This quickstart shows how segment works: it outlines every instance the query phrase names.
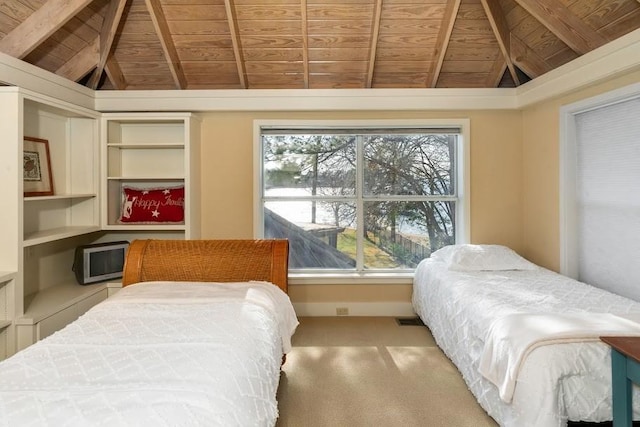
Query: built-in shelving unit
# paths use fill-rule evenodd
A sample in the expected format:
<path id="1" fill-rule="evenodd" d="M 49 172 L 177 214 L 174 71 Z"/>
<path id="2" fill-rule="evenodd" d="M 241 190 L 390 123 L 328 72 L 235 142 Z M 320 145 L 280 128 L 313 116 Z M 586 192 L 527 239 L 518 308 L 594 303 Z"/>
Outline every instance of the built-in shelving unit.
<path id="1" fill-rule="evenodd" d="M 109 294 L 105 283 L 86 286 L 80 286 L 75 281 L 71 281 L 47 288 L 37 293 L 28 295 L 26 299 L 28 308 L 23 315 L 16 320 L 16 326 L 22 330 L 18 337 L 17 348 L 23 348 L 48 336 L 76 319 L 94 305 L 106 299 Z"/>
<path id="2" fill-rule="evenodd" d="M 145 232 L 175 232 L 183 238 L 195 238 L 199 236 L 199 158 L 200 120 L 191 113 L 137 113 L 135 114 L 104 114 L 102 120 L 103 170 L 105 174 L 103 182 L 103 229 L 130 233 Z M 158 223 L 148 224 L 120 222 L 123 200 L 123 190 L 125 186 L 146 189 L 185 186 L 184 223 Z"/>
<path id="3" fill-rule="evenodd" d="M 0 271 L 0 360 L 7 356 L 8 342 L 11 336 L 8 332 L 12 324 L 13 313 L 11 309 L 10 302 L 12 298 L 13 289 L 16 273 L 12 272 Z"/>
<path id="4" fill-rule="evenodd" d="M 0 271 L 0 284 L 3 284 L 14 278 L 15 278 L 16 273 L 14 272 L 10 272 Z"/>
<path id="5" fill-rule="evenodd" d="M 98 299 L 99 289 L 78 285 L 71 269 L 75 247 L 100 239 L 100 162 L 99 137 L 100 113 L 15 87 L 0 87 L 0 133 L 5 141 L 0 147 L 0 178 L 3 183 L 0 193 L 0 198 L 7 203 L 0 214 L 0 233 L 4 240 L 0 250 L 0 270 L 10 273 L 0 273 L 0 295 L 4 306 L 0 310 L 0 359 L 44 336 L 41 332 L 51 333 L 64 325 L 71 312 L 77 314 Z M 23 145 L 26 136 L 47 140 L 48 145 L 54 195 L 29 197 L 23 194 Z"/>
<path id="6" fill-rule="evenodd" d="M 36 231 L 25 235 L 24 237 L 23 246 L 26 247 L 37 245 L 49 242 L 90 233 L 101 230 L 99 226 L 66 226 L 57 228 Z"/>
<path id="7" fill-rule="evenodd" d="M 4 201 L 0 214 L 0 235 L 4 241 L 0 248 L 0 360 L 62 328 L 92 306 L 108 297 L 107 284 L 78 285 L 72 270 L 75 249 L 82 245 L 112 241 L 151 238 L 181 239 L 200 238 L 200 175 L 200 120 L 191 113 L 101 113 L 20 88 L 0 86 L 0 134 L 4 138 L 0 148 L 0 200 Z M 127 185 L 148 189 L 159 186 L 184 186 L 184 222 L 176 224 L 163 223 L 143 224 L 120 223 L 122 188 Z M 54 195 L 24 197 L 23 149 L 25 137 L 44 139 L 48 142 Z"/>

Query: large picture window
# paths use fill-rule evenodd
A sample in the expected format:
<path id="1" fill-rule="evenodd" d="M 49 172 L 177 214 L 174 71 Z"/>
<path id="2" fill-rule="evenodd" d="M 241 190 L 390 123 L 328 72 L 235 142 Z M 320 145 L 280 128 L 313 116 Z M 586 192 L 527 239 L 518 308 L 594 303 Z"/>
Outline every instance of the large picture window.
<path id="1" fill-rule="evenodd" d="M 259 199 L 261 238 L 287 238 L 290 242 L 290 266 L 292 270 L 327 272 L 359 272 L 410 271 L 424 258 L 443 246 L 460 241 L 461 213 L 464 204 L 461 199 L 461 184 L 462 130 L 460 126 L 431 127 L 427 126 L 312 126 L 262 124 L 256 128 L 259 133 L 260 181 L 260 195 Z"/>

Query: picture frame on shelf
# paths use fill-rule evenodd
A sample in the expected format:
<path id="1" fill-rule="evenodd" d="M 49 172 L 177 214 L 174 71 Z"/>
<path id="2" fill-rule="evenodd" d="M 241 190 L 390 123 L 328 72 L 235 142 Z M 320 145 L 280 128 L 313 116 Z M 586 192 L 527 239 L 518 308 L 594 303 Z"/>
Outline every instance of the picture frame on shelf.
<path id="1" fill-rule="evenodd" d="M 54 194 L 49 147 L 48 140 L 44 139 L 24 136 L 23 145 L 23 189 L 25 197 L 42 196 L 48 196 Z"/>

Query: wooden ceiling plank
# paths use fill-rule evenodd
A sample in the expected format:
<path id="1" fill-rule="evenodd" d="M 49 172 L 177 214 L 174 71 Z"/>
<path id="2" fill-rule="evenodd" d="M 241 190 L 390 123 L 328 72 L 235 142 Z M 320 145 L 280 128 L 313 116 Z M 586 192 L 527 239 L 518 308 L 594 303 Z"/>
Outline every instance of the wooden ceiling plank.
<path id="1" fill-rule="evenodd" d="M 74 17 L 76 13 L 88 5 L 93 0 L 49 0 L 40 8 L 33 13 L 0 41 L 0 51 L 21 60 L 52 34 L 59 29 L 67 22 Z"/>
<path id="2" fill-rule="evenodd" d="M 111 0 L 110 4 L 104 19 L 99 38 L 100 40 L 100 48 L 99 59 L 95 70 L 89 81 L 87 86 L 94 90 L 97 88 L 107 60 L 111 52 L 112 47 L 125 5 L 127 0 Z"/>
<path id="3" fill-rule="evenodd" d="M 103 17 L 106 11 L 102 9 L 107 9 L 110 5 L 103 2 L 96 2 L 94 1 L 85 8 L 81 10 L 75 15 L 74 19 L 76 19 L 83 23 L 88 27 L 95 32 L 100 32 L 102 25 Z"/>
<path id="4" fill-rule="evenodd" d="M 632 12 L 627 13 L 611 22 L 608 23 L 599 29 L 598 32 L 611 40 L 618 38 L 638 28 L 640 21 L 640 8 L 636 8 Z"/>
<path id="5" fill-rule="evenodd" d="M 584 54 L 608 42 L 609 41 L 598 33 L 585 23 L 560 2 L 553 0 L 514 0 L 522 7 L 578 54 Z"/>
<path id="6" fill-rule="evenodd" d="M 457 15 L 461 0 L 452 0 L 447 3 L 439 33 L 437 38 L 436 45 L 435 59 L 433 62 L 432 69 L 430 73 L 431 79 L 427 86 L 432 88 L 436 87 L 440 73 L 445 57 L 449 41 Z"/>
<path id="7" fill-rule="evenodd" d="M 537 53 L 530 48 L 516 36 L 512 33 L 510 38 L 511 46 L 512 61 L 524 72 L 532 79 L 537 77 L 553 69 L 553 67 L 546 62 L 544 58 L 540 57 Z"/>
<path id="8" fill-rule="evenodd" d="M 382 0 L 377 0 L 376 2 L 372 25 L 369 63 L 365 85 L 365 88 L 371 88 L 372 86 L 377 50 L 377 45 L 380 28 L 382 9 Z"/>
<path id="9" fill-rule="evenodd" d="M 511 60 L 510 43 L 509 37 L 510 33 L 505 17 L 498 0 L 481 0 L 481 2 L 492 29 L 498 42 L 499 46 L 504 58 L 504 61 L 516 86 L 521 85 L 514 65 Z M 499 84 L 502 76 L 502 73 L 499 79 L 495 87 Z M 489 79 L 493 79 L 492 75 Z"/>
<path id="10" fill-rule="evenodd" d="M 105 71 L 109 80 L 116 90 L 123 90 L 127 88 L 127 84 L 121 69 L 118 63 L 113 56 L 112 56 L 107 59 L 105 66 Z"/>
<path id="11" fill-rule="evenodd" d="M 70 60 L 56 70 L 55 74 L 76 82 L 86 75 L 95 67 L 99 57 L 99 37 L 96 37 L 93 43 L 89 44 L 79 52 Z"/>
<path id="12" fill-rule="evenodd" d="M 172 39 L 171 33 L 164 14 L 160 0 L 145 0 L 147 7 L 164 52 L 166 60 L 172 75 L 175 84 L 178 89 L 185 89 L 187 86 L 187 81 L 182 68 L 178 54 Z"/>
<path id="13" fill-rule="evenodd" d="M 442 73 L 440 82 L 439 83 L 439 87 L 446 88 L 482 88 L 487 77 L 486 73 Z"/>
<path id="14" fill-rule="evenodd" d="M 303 75 L 304 89 L 309 88 L 309 52 L 307 16 L 307 0 L 301 0 L 300 4 L 301 10 L 302 37 L 302 53 L 303 69 L 304 77 Z"/>
<path id="15" fill-rule="evenodd" d="M 242 46 L 240 40 L 239 33 L 233 0 L 224 0 L 227 20 L 229 28 L 234 53 L 236 61 L 236 65 L 241 88 L 246 90 L 247 86 L 246 70 L 242 51 Z"/>

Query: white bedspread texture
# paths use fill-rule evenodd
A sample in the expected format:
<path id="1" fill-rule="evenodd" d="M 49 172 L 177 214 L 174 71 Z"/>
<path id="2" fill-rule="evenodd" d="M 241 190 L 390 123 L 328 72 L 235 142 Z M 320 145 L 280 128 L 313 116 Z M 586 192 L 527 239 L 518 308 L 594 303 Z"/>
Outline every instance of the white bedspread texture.
<path id="1" fill-rule="evenodd" d="M 464 272 L 449 271 L 442 262 L 426 258 L 418 267 L 414 278 L 413 307 L 430 329 L 437 343 L 458 368 L 469 388 L 481 405 L 502 427 L 565 427 L 568 420 L 598 422 L 611 419 L 610 348 L 600 341 L 577 342 L 540 346 L 530 351 L 520 366 L 511 402 L 506 404 L 500 397 L 498 388 L 480 374 L 479 370 L 487 333 L 494 320 L 510 315 L 521 313 L 544 315 L 581 315 L 585 312 L 612 313 L 618 316 L 634 318 L 640 314 L 640 303 L 573 280 L 542 268 L 528 271 Z M 640 393 L 634 388 L 634 416 L 640 419 Z"/>
<path id="2" fill-rule="evenodd" d="M 640 335 L 640 326 L 637 322 L 608 313 L 584 313 L 559 314 L 517 313 L 501 316 L 492 323 L 486 335 L 484 347 L 478 371 L 486 378 L 498 387 L 501 399 L 506 402 L 511 402 L 520 367 L 529 353 L 540 346 L 576 342 L 599 341 L 600 336 Z"/>
<path id="3" fill-rule="evenodd" d="M 276 397 L 283 349 L 290 348 L 290 339 L 297 325 L 297 319 L 287 295 L 271 284 L 259 283 L 234 284 L 172 283 L 154 282 L 128 286 L 113 297 L 94 307 L 79 319 L 62 330 L 18 353 L 0 364 L 0 426 L 273 426 L 278 416 Z"/>

